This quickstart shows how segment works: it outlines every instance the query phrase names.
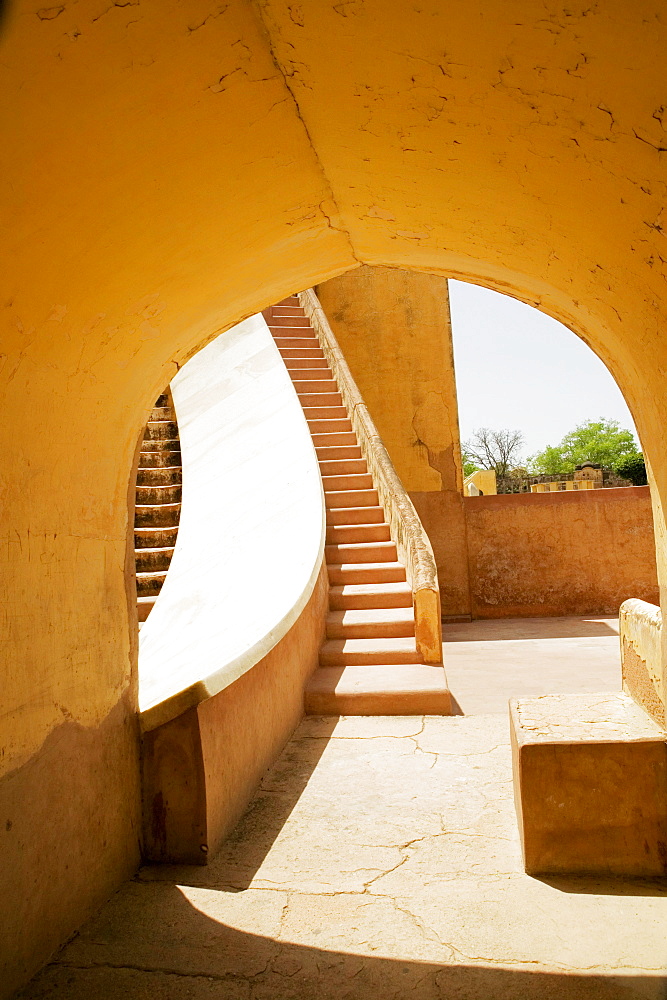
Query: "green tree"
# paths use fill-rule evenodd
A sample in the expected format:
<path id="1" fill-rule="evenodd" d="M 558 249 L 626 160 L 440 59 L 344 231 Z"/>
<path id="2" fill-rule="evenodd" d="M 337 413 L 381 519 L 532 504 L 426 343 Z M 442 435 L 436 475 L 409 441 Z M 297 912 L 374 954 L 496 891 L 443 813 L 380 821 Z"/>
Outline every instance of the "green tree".
<path id="1" fill-rule="evenodd" d="M 633 434 L 614 420 L 601 418 L 596 421 L 586 421 L 567 434 L 557 446 L 550 446 L 529 458 L 529 468 L 532 475 L 548 475 L 573 472 L 576 466 L 586 461 L 590 461 L 608 469 L 616 469 L 622 461 L 640 455 Z"/>
<path id="2" fill-rule="evenodd" d="M 630 481 L 634 486 L 647 485 L 647 477 L 645 464 L 643 455 L 638 453 L 623 460 L 616 466 L 616 471 L 618 475 Z"/>

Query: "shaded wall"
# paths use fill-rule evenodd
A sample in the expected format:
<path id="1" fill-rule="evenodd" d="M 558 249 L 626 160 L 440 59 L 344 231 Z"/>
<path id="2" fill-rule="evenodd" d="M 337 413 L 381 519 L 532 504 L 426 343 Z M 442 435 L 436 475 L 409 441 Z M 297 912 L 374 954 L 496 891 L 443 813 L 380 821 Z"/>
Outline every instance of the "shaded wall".
<path id="1" fill-rule="evenodd" d="M 622 602 L 632 596 L 657 604 L 658 594 L 651 500 L 648 486 L 542 494 L 513 494 L 464 498 L 467 530 L 472 610 L 473 618 L 575 615 L 604 613 L 617 614 Z"/>
<path id="2" fill-rule="evenodd" d="M 438 569 L 443 616 L 456 616 L 470 614 L 462 494 L 462 465 L 447 279 L 396 268 L 364 266 L 317 286 L 317 292 L 326 315 L 401 480 L 407 490 L 431 540 Z"/>
<path id="3" fill-rule="evenodd" d="M 324 637 L 326 614 L 328 610 L 328 579 L 326 565 L 322 559 L 315 587 L 295 623 L 264 658 L 231 685 L 188 711 L 144 735 L 143 773 L 144 781 L 144 823 L 146 856 L 152 860 L 205 864 L 232 830 L 254 794 L 267 768 L 273 763 L 303 716 L 303 694 L 305 683 L 318 664 L 319 650 Z"/>

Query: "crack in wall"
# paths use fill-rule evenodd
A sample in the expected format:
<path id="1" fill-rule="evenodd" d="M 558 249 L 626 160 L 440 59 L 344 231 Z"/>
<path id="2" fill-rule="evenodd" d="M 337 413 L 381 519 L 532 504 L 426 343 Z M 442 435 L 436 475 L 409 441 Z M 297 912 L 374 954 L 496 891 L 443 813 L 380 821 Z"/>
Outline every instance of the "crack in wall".
<path id="1" fill-rule="evenodd" d="M 341 224 L 334 223 L 332 215 L 336 215 L 340 221 L 341 212 L 330 180 L 325 170 L 320 156 L 316 148 L 309 128 L 302 113 L 293 87 L 290 81 L 297 75 L 297 62 L 292 62 L 293 72 L 289 74 L 278 58 L 271 33 L 262 13 L 259 0 L 253 0 L 252 5 L 266 40 L 268 48 L 273 64 L 283 81 L 284 85 L 292 100 L 294 111 L 302 126 L 307 140 L 327 191 L 328 197 L 320 202 L 318 208 L 328 228 L 344 237 L 347 241 L 349 252 L 356 263 L 361 265 L 365 262 L 358 257 L 349 230 Z M 329 200 L 334 207 L 335 213 L 327 212 L 323 207 Z M 302 79 L 302 86 L 307 86 Z"/>

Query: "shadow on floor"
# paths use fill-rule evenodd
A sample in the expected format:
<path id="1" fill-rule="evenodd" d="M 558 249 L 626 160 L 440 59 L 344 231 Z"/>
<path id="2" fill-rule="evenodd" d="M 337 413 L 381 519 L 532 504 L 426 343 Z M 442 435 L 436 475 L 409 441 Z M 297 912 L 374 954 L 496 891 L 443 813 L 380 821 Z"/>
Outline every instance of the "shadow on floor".
<path id="1" fill-rule="evenodd" d="M 218 891 L 238 892 L 248 888 L 291 814 L 325 750 L 338 721 L 338 717 L 321 717 L 316 718 L 311 727 L 313 735 L 296 740 L 292 737 L 264 777 L 255 795 L 237 825 L 219 850 L 206 866 L 145 864 L 134 878 L 144 881 L 172 881 L 191 886 L 214 886 Z"/>
<path id="2" fill-rule="evenodd" d="M 443 625 L 443 642 L 447 643 L 564 638 L 618 637 L 617 619 L 611 618 L 584 617 L 534 618 L 522 618 L 495 620 L 476 620 L 471 622 Z"/>
<path id="3" fill-rule="evenodd" d="M 533 877 L 559 891 L 569 894 L 580 894 L 616 896 L 649 897 L 667 897 L 667 877 L 646 877 L 579 875 L 542 875 Z"/>
<path id="4" fill-rule="evenodd" d="M 659 973 L 645 975 L 552 973 L 468 964 L 442 943 L 443 964 L 338 951 L 333 945 L 345 928 L 337 926 L 335 908 L 327 898 L 310 916 L 306 933 L 322 935 L 323 947 L 314 948 L 283 939 L 293 932 L 299 938 L 299 927 L 278 913 L 272 918 L 281 928 L 282 939 L 239 930 L 203 912 L 176 886 L 165 884 L 139 887 L 135 884 L 117 894 L 100 915 L 19 995 L 24 1000 L 56 997 L 60 1000 L 117 1000 L 121 997 L 131 1000 L 291 1000 L 469 1000 L 663 1000 L 667 995 L 667 978 Z M 215 909 L 215 900 L 211 892 L 197 901 L 208 909 Z M 394 941 L 391 950 L 400 954 L 401 944 Z"/>

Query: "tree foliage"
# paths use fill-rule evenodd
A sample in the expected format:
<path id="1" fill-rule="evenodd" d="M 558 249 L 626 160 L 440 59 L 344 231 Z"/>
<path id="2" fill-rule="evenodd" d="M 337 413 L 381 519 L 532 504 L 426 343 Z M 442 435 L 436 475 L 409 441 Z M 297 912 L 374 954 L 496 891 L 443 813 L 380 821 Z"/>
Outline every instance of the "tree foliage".
<path id="1" fill-rule="evenodd" d="M 647 474 L 644 459 L 642 454 L 638 453 L 623 460 L 616 467 L 616 471 L 622 478 L 626 479 L 636 486 L 647 485 Z"/>
<path id="2" fill-rule="evenodd" d="M 520 452 L 523 441 L 523 435 L 518 431 L 512 431 L 505 429 L 497 431 L 487 428 L 480 428 L 474 431 L 473 437 L 464 443 L 462 448 L 464 465 L 464 469 L 468 466 L 472 472 L 476 469 L 494 469 L 498 479 L 504 479 L 517 465 L 521 459 Z"/>
<path id="3" fill-rule="evenodd" d="M 623 461 L 640 456 L 633 434 L 614 420 L 601 418 L 596 421 L 586 421 L 567 434 L 557 446 L 550 446 L 529 458 L 529 468 L 532 475 L 548 475 L 573 472 L 576 466 L 588 461 L 599 464 L 604 468 L 616 470 Z"/>

